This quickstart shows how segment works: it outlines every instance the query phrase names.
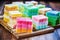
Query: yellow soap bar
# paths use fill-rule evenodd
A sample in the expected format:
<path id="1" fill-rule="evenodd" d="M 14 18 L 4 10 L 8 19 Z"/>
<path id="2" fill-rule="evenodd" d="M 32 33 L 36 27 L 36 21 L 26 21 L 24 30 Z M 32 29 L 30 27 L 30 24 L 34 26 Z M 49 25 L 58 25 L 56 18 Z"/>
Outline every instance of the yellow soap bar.
<path id="1" fill-rule="evenodd" d="M 21 13 L 18 11 L 9 11 L 9 16 L 12 17 L 22 17 L 22 13 Z"/>
<path id="2" fill-rule="evenodd" d="M 17 14 L 19 13 L 11 15 L 11 17 L 22 17 L 22 14 Z"/>
<path id="3" fill-rule="evenodd" d="M 14 11 L 19 9 L 17 5 L 7 4 L 6 3 L 5 8 L 7 11 Z"/>
<path id="4" fill-rule="evenodd" d="M 14 20 L 10 18 L 10 20 L 7 24 L 12 28 L 14 28 L 14 27 L 16 24 L 16 20 Z"/>
<path id="5" fill-rule="evenodd" d="M 7 23 L 10 21 L 9 17 L 7 16 L 2 19 Z"/>
<path id="6" fill-rule="evenodd" d="M 7 16 L 9 15 L 8 11 L 4 10 L 4 15 Z"/>

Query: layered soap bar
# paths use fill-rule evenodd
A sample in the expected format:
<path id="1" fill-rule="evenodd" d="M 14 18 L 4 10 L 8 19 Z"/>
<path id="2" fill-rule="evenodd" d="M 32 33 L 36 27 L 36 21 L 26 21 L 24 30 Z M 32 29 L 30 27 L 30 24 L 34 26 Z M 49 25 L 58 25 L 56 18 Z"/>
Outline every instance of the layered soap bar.
<path id="1" fill-rule="evenodd" d="M 38 3 L 37 1 L 26 1 L 25 4 L 33 4 L 34 6 L 39 4 Z"/>
<path id="2" fill-rule="evenodd" d="M 48 18 L 46 16 L 42 15 L 35 15 L 37 16 L 32 16 L 33 24 L 34 24 L 36 29 L 38 30 L 42 29 L 47 28 L 48 22 Z"/>
<path id="3" fill-rule="evenodd" d="M 10 27 L 14 28 L 14 25 L 16 25 L 16 18 L 21 17 L 22 17 L 22 13 L 21 13 L 18 11 L 9 11 L 10 22 L 9 20 L 8 25 L 10 25 Z"/>
<path id="4" fill-rule="evenodd" d="M 8 11 L 7 11 L 4 9 L 3 21 L 7 22 L 5 23 L 9 22 L 9 16 Z"/>
<path id="5" fill-rule="evenodd" d="M 47 10 L 48 11 L 51 11 L 53 9 L 49 8 L 41 8 L 40 10 L 39 8 L 39 12 L 38 10 L 39 14 L 46 15 Z"/>
<path id="6" fill-rule="evenodd" d="M 29 15 L 27 16 L 32 17 L 34 15 L 38 15 L 38 7 L 34 6 L 30 7 L 28 7 L 24 10 L 27 10 L 25 11 L 26 15 Z"/>
<path id="7" fill-rule="evenodd" d="M 22 2 L 13 2 L 11 3 L 18 6 L 18 11 L 23 13 L 24 11 L 24 3 Z"/>
<path id="8" fill-rule="evenodd" d="M 31 1 L 31 2 L 34 6 L 39 4 L 38 3 L 37 1 L 36 1 Z"/>
<path id="9" fill-rule="evenodd" d="M 9 16 L 4 15 L 3 20 L 4 22 L 8 23 L 10 20 Z"/>
<path id="10" fill-rule="evenodd" d="M 60 12 L 59 14 L 59 25 L 60 23 Z"/>
<path id="11" fill-rule="evenodd" d="M 31 33 L 33 28 L 32 25 L 32 20 L 29 18 L 17 18 L 16 30 L 17 33 Z"/>
<path id="12" fill-rule="evenodd" d="M 46 14 L 47 18 L 48 16 L 49 25 L 53 26 L 57 26 L 55 25 L 59 24 L 59 16 L 60 12 L 58 11 L 48 11 Z"/>
<path id="13" fill-rule="evenodd" d="M 6 4 L 5 7 L 6 10 L 9 11 L 13 11 L 18 10 L 18 6 L 16 5 L 10 4 Z"/>
<path id="14" fill-rule="evenodd" d="M 9 11 L 9 16 L 12 17 L 22 17 L 22 13 L 18 11 Z"/>

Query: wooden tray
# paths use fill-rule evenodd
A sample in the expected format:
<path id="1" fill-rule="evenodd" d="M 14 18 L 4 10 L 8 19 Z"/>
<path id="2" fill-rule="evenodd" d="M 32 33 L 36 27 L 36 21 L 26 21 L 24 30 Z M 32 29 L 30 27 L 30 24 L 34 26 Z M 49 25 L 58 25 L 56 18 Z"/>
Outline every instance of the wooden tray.
<path id="1" fill-rule="evenodd" d="M 31 37 L 37 36 L 45 34 L 50 33 L 54 31 L 54 28 L 50 27 L 42 30 L 36 31 L 31 32 L 33 33 L 29 33 L 19 34 L 15 33 L 15 31 L 4 22 L 5 21 L 0 20 L 0 24 L 7 30 L 12 34 L 18 39 L 26 38 Z"/>

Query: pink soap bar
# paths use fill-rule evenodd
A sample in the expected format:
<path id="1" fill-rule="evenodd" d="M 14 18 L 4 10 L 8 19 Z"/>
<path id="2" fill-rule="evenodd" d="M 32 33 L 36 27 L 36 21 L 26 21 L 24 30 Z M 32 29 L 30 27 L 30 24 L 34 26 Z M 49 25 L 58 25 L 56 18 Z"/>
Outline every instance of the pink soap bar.
<path id="1" fill-rule="evenodd" d="M 46 19 L 47 19 L 47 17 L 43 15 L 38 15 L 36 16 L 32 16 L 32 20 L 36 22 L 42 21 Z"/>
<path id="2" fill-rule="evenodd" d="M 18 24 L 16 24 L 16 33 L 23 33 L 21 32 L 22 30 L 22 25 Z"/>
<path id="3" fill-rule="evenodd" d="M 18 26 L 16 27 L 21 27 L 18 25 L 23 25 L 21 26 L 22 28 L 22 32 L 24 33 L 29 31 L 27 30 L 31 30 L 32 32 L 32 20 L 29 18 L 17 18 L 17 22 Z"/>
<path id="4" fill-rule="evenodd" d="M 31 33 L 33 29 L 32 24 L 32 22 L 27 22 L 28 29 L 27 30 L 28 33 Z"/>
<path id="5" fill-rule="evenodd" d="M 25 20 L 23 18 L 17 18 L 17 23 L 21 23 Z"/>

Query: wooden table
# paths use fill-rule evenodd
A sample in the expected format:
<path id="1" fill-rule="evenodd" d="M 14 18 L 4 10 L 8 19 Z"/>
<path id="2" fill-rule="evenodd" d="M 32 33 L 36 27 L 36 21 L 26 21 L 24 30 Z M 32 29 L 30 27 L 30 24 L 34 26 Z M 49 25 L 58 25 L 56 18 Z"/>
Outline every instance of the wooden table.
<path id="1" fill-rule="evenodd" d="M 0 32 L 1 31 L 3 32 L 1 33 L 2 35 L 1 34 L 2 38 L 4 40 L 9 40 L 7 39 L 12 40 L 20 40 L 26 38 L 28 38 L 36 36 L 42 35 L 50 33 L 54 31 L 54 28 L 51 27 L 46 29 L 41 30 L 32 32 L 33 33 L 29 33 L 21 34 L 17 34 L 13 33 L 12 28 L 11 30 L 7 24 L 6 26 L 6 23 L 1 20 L 0 21 L 0 28 L 1 26 L 0 30 L 1 28 Z"/>

